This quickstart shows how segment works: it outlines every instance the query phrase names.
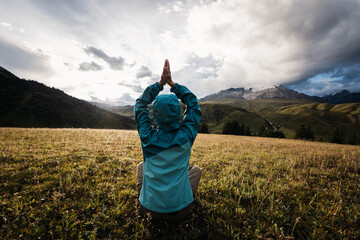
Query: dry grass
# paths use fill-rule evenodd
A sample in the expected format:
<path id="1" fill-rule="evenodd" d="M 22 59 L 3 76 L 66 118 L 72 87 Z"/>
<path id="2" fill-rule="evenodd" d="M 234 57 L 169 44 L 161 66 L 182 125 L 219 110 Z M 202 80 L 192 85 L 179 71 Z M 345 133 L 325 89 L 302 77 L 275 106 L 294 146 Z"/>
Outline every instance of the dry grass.
<path id="1" fill-rule="evenodd" d="M 71 129 L 30 129 L 0 128 L 0 239 L 24 238 L 67 239 L 123 238 L 168 238 L 175 239 L 230 238 L 326 239 L 355 238 L 360 235 L 360 193 L 359 189 L 360 175 L 360 147 L 293 140 L 221 135 L 198 135 L 193 148 L 190 164 L 196 164 L 203 169 L 197 199 L 193 205 L 191 216 L 184 222 L 180 224 L 155 223 L 150 220 L 138 217 L 135 175 L 135 167 L 142 159 L 140 142 L 136 131 Z"/>

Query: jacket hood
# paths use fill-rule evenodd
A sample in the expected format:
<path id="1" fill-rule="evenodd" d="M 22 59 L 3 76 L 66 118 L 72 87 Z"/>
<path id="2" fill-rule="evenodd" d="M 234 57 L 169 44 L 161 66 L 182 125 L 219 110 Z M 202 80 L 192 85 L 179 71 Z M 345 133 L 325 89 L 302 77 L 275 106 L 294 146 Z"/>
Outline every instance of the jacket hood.
<path id="1" fill-rule="evenodd" d="M 154 103 L 153 109 L 154 113 L 154 118 L 156 123 L 160 130 L 161 129 L 167 131 L 171 131 L 177 129 L 181 126 L 180 121 L 181 116 L 180 105 L 178 98 L 175 95 L 171 94 L 164 95 L 166 94 L 162 95 L 159 95 L 155 98 Z"/>

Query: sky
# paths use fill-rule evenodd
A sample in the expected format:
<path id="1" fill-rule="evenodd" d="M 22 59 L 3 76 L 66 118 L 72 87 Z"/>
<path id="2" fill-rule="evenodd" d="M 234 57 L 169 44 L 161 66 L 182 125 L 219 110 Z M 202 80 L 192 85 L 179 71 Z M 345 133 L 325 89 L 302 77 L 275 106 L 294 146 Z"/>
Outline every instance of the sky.
<path id="1" fill-rule="evenodd" d="M 68 94 L 89 101 L 103 101 L 117 105 L 133 104 L 147 86 L 159 81 L 165 59 L 169 58 L 173 81 L 186 86 L 200 98 L 230 87 L 241 87 L 259 90 L 279 85 L 307 94 L 320 96 L 344 89 L 360 93 L 360 0 L 199 0 L 177 1 L 155 0 L 151 1 L 143 0 L 64 0 L 60 1 L 36 0 L 0 0 L 0 65 L 21 78 L 34 80 L 62 90 Z M 162 93 L 169 93 L 169 86 Z"/>

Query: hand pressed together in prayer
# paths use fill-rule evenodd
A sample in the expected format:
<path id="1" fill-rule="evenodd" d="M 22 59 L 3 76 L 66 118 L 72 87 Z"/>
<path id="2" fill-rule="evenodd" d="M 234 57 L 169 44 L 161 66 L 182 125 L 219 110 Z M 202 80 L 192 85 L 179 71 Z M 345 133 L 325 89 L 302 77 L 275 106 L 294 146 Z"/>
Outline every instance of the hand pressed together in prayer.
<path id="1" fill-rule="evenodd" d="M 175 84 L 172 80 L 170 68 L 170 65 L 168 59 L 165 59 L 165 61 L 163 71 L 161 78 L 161 80 L 159 82 L 160 85 L 163 86 L 167 83 L 170 87 L 173 87 Z"/>

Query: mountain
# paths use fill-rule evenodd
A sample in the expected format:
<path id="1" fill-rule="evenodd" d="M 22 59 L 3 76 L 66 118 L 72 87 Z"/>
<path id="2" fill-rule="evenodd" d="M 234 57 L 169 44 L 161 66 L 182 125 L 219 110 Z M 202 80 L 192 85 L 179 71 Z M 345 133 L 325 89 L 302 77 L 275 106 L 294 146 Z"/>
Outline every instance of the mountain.
<path id="1" fill-rule="evenodd" d="M 234 98 L 241 99 L 278 99 L 295 100 L 293 99 L 300 100 L 305 100 L 319 102 L 327 102 L 322 98 L 313 96 L 309 96 L 305 94 L 296 92 L 296 91 L 288 89 L 281 85 L 276 87 L 258 91 L 254 91 L 250 88 L 248 91 L 243 88 L 230 88 L 226 90 L 223 90 L 217 93 L 209 95 L 199 100 L 200 102 L 211 101 L 209 100 L 228 99 Z"/>
<path id="2" fill-rule="evenodd" d="M 360 93 L 351 93 L 347 90 L 344 90 L 339 93 L 335 93 L 328 95 L 323 96 L 323 98 L 329 102 L 334 104 L 349 103 L 359 103 L 360 101 Z"/>
<path id="3" fill-rule="evenodd" d="M 35 81 L 21 79 L 0 66 L 0 127 L 63 127 L 86 128 L 103 128 L 126 129 L 135 129 L 135 122 L 131 118 L 112 113 L 97 107 L 85 101 L 72 97 L 57 89 L 48 87 Z"/>
<path id="4" fill-rule="evenodd" d="M 198 100 L 201 102 L 218 99 L 235 98 L 244 99 L 244 96 L 245 92 L 251 92 L 251 88 L 250 90 L 246 90 L 243 88 L 228 88 L 230 89 L 222 90 L 217 93 L 205 96 L 205 97 Z"/>

